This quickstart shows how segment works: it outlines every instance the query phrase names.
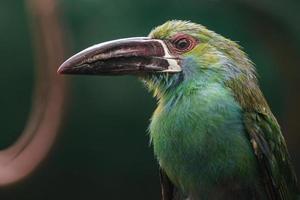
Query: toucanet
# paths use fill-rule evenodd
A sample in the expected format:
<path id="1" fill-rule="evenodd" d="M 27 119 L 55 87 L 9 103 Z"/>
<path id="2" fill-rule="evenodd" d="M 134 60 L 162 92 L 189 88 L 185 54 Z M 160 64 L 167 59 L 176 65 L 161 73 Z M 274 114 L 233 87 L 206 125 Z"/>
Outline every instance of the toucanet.
<path id="1" fill-rule="evenodd" d="M 259 87 L 256 72 L 253 64 L 242 50 L 238 44 L 212 31 L 201 25 L 185 21 L 173 20 L 153 29 L 147 37 L 128 38 L 101 43 L 93 46 L 73 56 L 61 65 L 58 72 L 62 74 L 113 75 L 136 75 L 154 95 L 158 101 L 158 105 L 151 119 L 149 130 L 154 152 L 159 164 L 163 200 L 293 200 L 298 198 L 297 180 L 290 159 L 284 138 L 277 121 L 271 111 Z"/>

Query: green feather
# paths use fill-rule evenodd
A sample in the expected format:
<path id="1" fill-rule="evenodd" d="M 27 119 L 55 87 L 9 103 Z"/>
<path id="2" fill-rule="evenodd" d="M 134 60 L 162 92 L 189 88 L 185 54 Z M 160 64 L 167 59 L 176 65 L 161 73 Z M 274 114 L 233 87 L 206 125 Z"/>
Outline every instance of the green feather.
<path id="1" fill-rule="evenodd" d="M 205 199 L 273 199 L 285 200 L 296 199 L 297 191 L 296 177 L 292 168 L 286 145 L 278 124 L 258 86 L 254 66 L 237 44 L 211 31 L 200 25 L 184 21 L 170 21 L 156 28 L 150 33 L 150 37 L 167 41 L 178 33 L 190 35 L 199 41 L 196 47 L 182 55 L 182 73 L 176 74 L 153 74 L 141 78 L 160 102 L 153 116 L 150 127 L 150 132 L 155 154 L 162 169 L 162 188 L 173 188 L 172 192 L 164 192 L 165 200 L 186 199 L 192 200 Z M 166 182 L 166 176 L 170 181 Z"/>

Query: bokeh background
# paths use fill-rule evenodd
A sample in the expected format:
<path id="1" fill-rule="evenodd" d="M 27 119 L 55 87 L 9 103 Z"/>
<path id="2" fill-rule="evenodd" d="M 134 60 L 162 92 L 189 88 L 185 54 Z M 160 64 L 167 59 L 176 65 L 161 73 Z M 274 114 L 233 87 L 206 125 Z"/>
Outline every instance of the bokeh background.
<path id="1" fill-rule="evenodd" d="M 159 199 L 160 192 L 157 165 L 150 146 L 147 131 L 150 117 L 156 105 L 155 101 L 135 77 L 91 77 L 81 76 L 66 79 L 69 83 L 69 95 L 65 108 L 65 115 L 59 136 L 54 147 L 48 157 L 32 175 L 21 182 L 5 188 L 0 189 L 0 200 L 51 200 L 70 199 L 74 200 L 93 199 L 141 199 L 148 200 Z M 260 77 L 261 87 L 274 113 L 282 127 L 298 176 L 300 175 L 300 125 L 299 121 L 300 105 L 300 0 L 184 0 L 153 0 L 149 1 L 133 0 L 59 0 L 58 5 L 61 14 L 60 18 L 70 55 L 96 43 L 117 38 L 147 35 L 152 28 L 170 19 L 182 19 L 200 23 L 217 32 L 233 40 L 238 41 L 256 64 Z M 23 130 L 31 107 L 35 60 L 32 28 L 25 1 L 11 0 L 1 0 L 0 5 L 0 111 L 0 147 L 4 149 L 13 143 Z"/>

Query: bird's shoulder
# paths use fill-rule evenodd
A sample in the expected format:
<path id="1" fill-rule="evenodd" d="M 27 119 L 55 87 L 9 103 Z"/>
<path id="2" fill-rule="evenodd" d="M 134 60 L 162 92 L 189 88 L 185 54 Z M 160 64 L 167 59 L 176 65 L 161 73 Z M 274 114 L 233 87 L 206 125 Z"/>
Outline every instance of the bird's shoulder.
<path id="1" fill-rule="evenodd" d="M 261 174 L 262 179 L 262 183 L 269 199 L 277 199 L 281 200 L 294 199 L 296 198 L 297 190 L 297 180 L 292 166 L 290 160 L 290 158 L 285 141 L 280 128 L 273 114 L 264 110 L 256 109 L 258 110 L 248 111 L 244 113 L 244 121 L 247 132 L 255 154 L 257 158 L 258 162 L 259 170 Z"/>
<path id="2" fill-rule="evenodd" d="M 261 173 L 262 181 L 269 199 L 277 199 L 281 200 L 294 199 L 297 192 L 297 181 L 290 159 L 286 144 L 279 125 L 270 108 L 261 90 L 260 90 L 253 65 L 250 62 L 249 66 L 240 67 L 241 70 L 245 69 L 246 70 L 237 77 L 226 82 L 226 86 L 230 88 L 236 100 L 242 108 L 244 125 L 250 142 L 252 144 L 253 150 L 258 162 L 259 170 Z"/>

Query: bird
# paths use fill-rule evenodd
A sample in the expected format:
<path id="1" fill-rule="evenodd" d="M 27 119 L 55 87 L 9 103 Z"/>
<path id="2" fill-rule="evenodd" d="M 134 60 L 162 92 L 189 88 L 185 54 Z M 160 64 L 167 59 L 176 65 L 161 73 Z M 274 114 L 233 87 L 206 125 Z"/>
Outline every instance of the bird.
<path id="1" fill-rule="evenodd" d="M 260 89 L 255 66 L 248 56 L 237 43 L 208 29 L 202 25 L 188 21 L 178 20 L 170 20 L 152 30 L 147 37 L 136 37 L 114 40 L 94 45 L 76 54 L 64 62 L 58 69 L 58 73 L 63 74 L 107 75 L 111 76 L 120 75 L 133 75 L 139 78 L 158 101 L 158 105 L 153 115 L 149 126 L 150 138 L 153 149 L 158 162 L 161 186 L 161 195 L 163 200 L 291 200 L 299 198 L 299 194 L 295 172 L 293 168 L 287 146 L 280 127 Z"/>

